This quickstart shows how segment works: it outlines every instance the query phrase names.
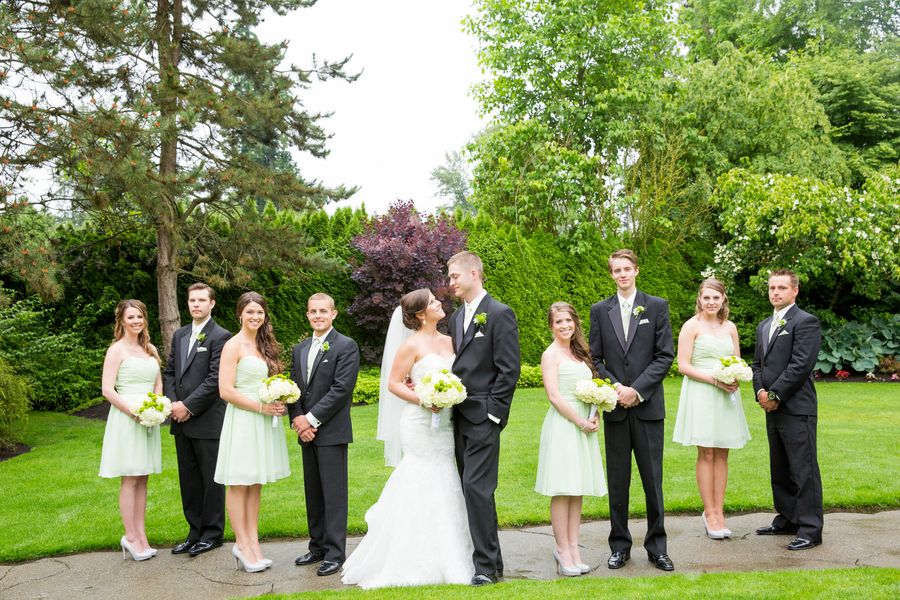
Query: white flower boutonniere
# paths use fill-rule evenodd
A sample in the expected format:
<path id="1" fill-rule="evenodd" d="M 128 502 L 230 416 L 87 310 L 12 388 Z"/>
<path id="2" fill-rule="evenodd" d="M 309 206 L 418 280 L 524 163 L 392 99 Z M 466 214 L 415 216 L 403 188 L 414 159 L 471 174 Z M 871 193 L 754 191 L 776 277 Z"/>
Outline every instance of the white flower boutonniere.
<path id="1" fill-rule="evenodd" d="M 474 314 L 473 321 L 476 325 L 484 327 L 487 321 L 487 315 L 485 312 Z"/>
<path id="2" fill-rule="evenodd" d="M 642 314 L 644 313 L 646 309 L 645 306 L 639 305 L 634 308 L 632 312 L 633 317 L 637 318 Z"/>
<path id="3" fill-rule="evenodd" d="M 326 341 L 322 343 L 321 347 L 321 351 L 323 354 L 329 351 L 330 348 L 330 344 Z"/>

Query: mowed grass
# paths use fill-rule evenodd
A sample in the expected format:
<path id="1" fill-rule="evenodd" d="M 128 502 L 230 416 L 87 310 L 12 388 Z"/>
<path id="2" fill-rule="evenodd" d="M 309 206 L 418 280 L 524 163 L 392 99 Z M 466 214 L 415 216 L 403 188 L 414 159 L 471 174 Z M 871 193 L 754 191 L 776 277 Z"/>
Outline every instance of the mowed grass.
<path id="1" fill-rule="evenodd" d="M 505 600 L 509 598 L 543 600 L 579 598 L 602 598 L 633 599 L 656 598 L 682 600 L 734 599 L 747 598 L 764 599 L 805 598 L 830 599 L 863 598 L 869 600 L 894 599 L 900 597 L 900 569 L 855 568 L 806 571 L 790 571 L 723 573 L 697 575 L 687 574 L 631 578 L 583 577 L 550 581 L 516 580 L 478 589 L 465 586 L 428 586 L 409 588 L 392 588 L 364 591 L 357 588 L 281 595 L 265 595 L 258 597 L 268 600 L 302 600 L 306 598 L 351 600 L 357 598 L 388 600 L 404 600 L 439 597 L 443 600 L 475 598 L 479 600 Z"/>
<path id="2" fill-rule="evenodd" d="M 0 464 L 0 562 L 19 561 L 45 556 L 116 547 L 123 532 L 117 504 L 119 481 L 97 478 L 105 422 L 51 413 L 33 413 L 24 441 L 34 450 Z M 823 383 L 818 386 L 820 405 L 818 444 L 826 508 L 876 509 L 900 507 L 900 478 L 896 477 L 900 448 L 896 431 L 900 430 L 900 385 L 883 383 Z M 501 527 L 510 527 L 549 522 L 548 499 L 533 492 L 541 427 L 548 405 L 542 390 L 519 390 L 513 404 L 510 422 L 502 435 L 500 483 L 496 496 Z M 742 389 L 743 403 L 753 438 L 744 449 L 733 451 L 726 507 L 728 511 L 771 510 L 767 446 L 763 413 L 752 400 L 752 390 L 746 384 Z M 376 500 L 391 470 L 383 466 L 382 444 L 374 439 L 378 406 L 353 407 L 354 441 L 350 448 L 350 534 L 365 532 L 364 513 Z M 263 538 L 305 537 L 307 533 L 299 448 L 295 436 L 284 424 L 293 475 L 263 488 L 260 529 Z M 152 544 L 170 546 L 184 538 L 186 529 L 181 510 L 173 437 L 163 430 L 163 473 L 150 478 L 146 529 Z M 668 409 L 664 472 L 664 493 L 667 512 L 700 512 L 701 505 L 694 479 L 695 449 L 670 442 L 681 379 L 670 379 L 665 383 Z M 585 519 L 607 518 L 609 509 L 605 498 L 585 498 Z M 635 516 L 644 513 L 644 501 L 635 467 L 630 507 Z"/>

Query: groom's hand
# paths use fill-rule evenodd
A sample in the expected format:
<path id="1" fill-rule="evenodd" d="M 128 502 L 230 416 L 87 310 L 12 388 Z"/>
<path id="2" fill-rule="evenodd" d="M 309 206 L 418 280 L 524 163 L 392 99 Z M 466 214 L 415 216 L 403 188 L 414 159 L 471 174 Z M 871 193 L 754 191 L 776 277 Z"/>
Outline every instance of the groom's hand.
<path id="1" fill-rule="evenodd" d="M 618 403 L 625 408 L 630 408 L 638 404 L 639 400 L 635 389 L 629 386 L 619 385 L 616 389 L 618 397 Z"/>
<path id="2" fill-rule="evenodd" d="M 298 415 L 292 420 L 291 427 L 293 428 L 302 442 L 310 442 L 314 439 L 317 432 L 316 428 L 312 427 L 304 415 Z"/>
<path id="3" fill-rule="evenodd" d="M 184 404 L 180 401 L 176 401 L 171 404 L 171 412 L 173 417 L 176 422 L 184 422 L 190 418 L 190 413 Z"/>

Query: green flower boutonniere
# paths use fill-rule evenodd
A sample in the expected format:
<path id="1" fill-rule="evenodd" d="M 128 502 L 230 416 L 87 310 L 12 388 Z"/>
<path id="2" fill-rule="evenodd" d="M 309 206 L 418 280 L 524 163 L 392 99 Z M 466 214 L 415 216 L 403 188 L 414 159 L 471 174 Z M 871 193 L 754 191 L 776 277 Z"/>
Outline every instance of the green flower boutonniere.
<path id="1" fill-rule="evenodd" d="M 207 337 L 205 333 L 202 332 L 197 335 L 196 340 L 198 344 L 202 344 L 206 339 L 206 337 Z"/>
<path id="2" fill-rule="evenodd" d="M 484 327 L 487 321 L 487 315 L 485 312 L 474 314 L 473 321 L 476 325 Z"/>
<path id="3" fill-rule="evenodd" d="M 778 328 L 783 328 L 786 324 L 786 320 L 782 318 L 783 319 L 779 319 L 777 323 Z"/>
<path id="4" fill-rule="evenodd" d="M 323 354 L 329 351 L 330 347 L 329 343 L 326 341 L 322 343 L 321 347 L 321 351 Z"/>
<path id="5" fill-rule="evenodd" d="M 632 312 L 633 317 L 638 318 L 642 314 L 643 314 L 645 310 L 645 306 L 639 305 L 634 308 Z"/>

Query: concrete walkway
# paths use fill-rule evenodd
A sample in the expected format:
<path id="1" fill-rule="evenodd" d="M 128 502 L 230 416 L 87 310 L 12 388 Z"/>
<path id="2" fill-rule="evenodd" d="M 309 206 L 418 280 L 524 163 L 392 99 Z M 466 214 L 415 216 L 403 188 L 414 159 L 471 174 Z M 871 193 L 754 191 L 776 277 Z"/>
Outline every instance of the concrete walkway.
<path id="1" fill-rule="evenodd" d="M 207 600 L 252 596 L 270 592 L 281 593 L 343 588 L 338 575 L 317 578 L 314 567 L 295 567 L 292 560 L 306 551 L 306 540 L 270 541 L 263 545 L 264 554 L 275 562 L 270 570 L 256 574 L 235 571 L 228 542 L 222 548 L 195 558 L 171 555 L 170 548 L 159 548 L 159 556 L 145 562 L 123 561 L 119 552 L 98 552 L 42 559 L 27 563 L 0 566 L 0 599 L 9 600 L 44 598 L 73 600 L 102 598 Z M 900 568 L 900 548 L 896 533 L 900 528 L 900 511 L 887 511 L 874 514 L 836 513 L 826 514 L 824 545 L 796 553 L 785 549 L 789 536 L 756 536 L 754 528 L 771 523 L 771 514 L 732 515 L 727 521 L 735 537 L 719 542 L 705 537 L 699 516 L 671 516 L 666 519 L 669 552 L 678 573 L 835 568 L 866 566 Z M 503 530 L 500 535 L 506 568 L 506 579 L 548 580 L 557 578 L 551 552 L 553 541 L 550 526 Z M 583 557 L 594 569 L 587 577 L 667 576 L 649 563 L 640 544 L 646 530 L 644 521 L 633 520 L 631 526 L 635 542 L 630 563 L 616 572 L 606 568 L 608 521 L 587 522 L 582 528 Z M 348 539 L 348 552 L 352 552 L 360 538 Z"/>

